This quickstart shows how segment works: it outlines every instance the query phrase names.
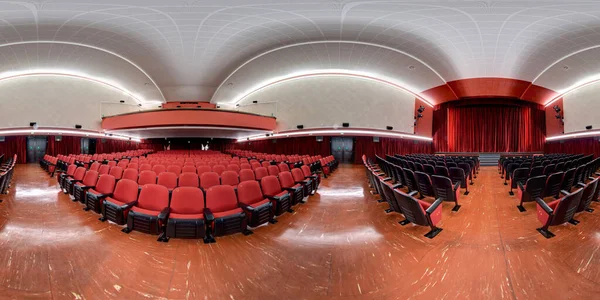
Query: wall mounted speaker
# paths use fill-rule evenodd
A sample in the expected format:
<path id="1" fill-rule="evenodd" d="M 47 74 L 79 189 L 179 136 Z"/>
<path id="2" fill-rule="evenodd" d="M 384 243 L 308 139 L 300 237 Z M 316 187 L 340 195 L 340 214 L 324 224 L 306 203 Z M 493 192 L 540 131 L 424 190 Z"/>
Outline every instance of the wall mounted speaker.
<path id="1" fill-rule="evenodd" d="M 257 101 L 252 101 L 252 103 L 257 104 L 259 102 Z"/>
<path id="2" fill-rule="evenodd" d="M 323 142 L 323 136 L 316 136 L 316 141 L 319 142 Z"/>
<path id="3" fill-rule="evenodd" d="M 373 137 L 373 142 L 378 143 L 380 141 L 379 137 Z"/>
<path id="4" fill-rule="evenodd" d="M 393 130 L 393 127 L 391 126 L 387 126 L 386 129 L 389 130 Z"/>
<path id="5" fill-rule="evenodd" d="M 593 128 L 592 125 L 590 125 L 586 126 L 587 131 L 588 130 L 591 130 Z"/>
<path id="6" fill-rule="evenodd" d="M 38 123 L 34 122 L 30 122 L 29 125 L 30 126 L 32 127 L 36 125 Z"/>
<path id="7" fill-rule="evenodd" d="M 83 127 L 80 125 L 76 124 L 75 127 L 76 129 L 80 129 Z"/>
<path id="8" fill-rule="evenodd" d="M 0 142 L 5 142 L 5 137 L 4 136 L 0 136 Z"/>
<path id="9" fill-rule="evenodd" d="M 118 101 L 121 103 L 125 103 L 125 101 L 123 100 Z"/>
<path id="10" fill-rule="evenodd" d="M 62 141 L 62 136 L 58 135 L 60 136 L 55 136 L 55 141 L 58 142 Z"/>
<path id="11" fill-rule="evenodd" d="M 297 129 L 302 129 L 305 127 L 302 125 L 297 125 Z"/>
<path id="12" fill-rule="evenodd" d="M 350 125 L 350 123 L 342 123 L 342 126 L 345 127 L 349 127 Z"/>

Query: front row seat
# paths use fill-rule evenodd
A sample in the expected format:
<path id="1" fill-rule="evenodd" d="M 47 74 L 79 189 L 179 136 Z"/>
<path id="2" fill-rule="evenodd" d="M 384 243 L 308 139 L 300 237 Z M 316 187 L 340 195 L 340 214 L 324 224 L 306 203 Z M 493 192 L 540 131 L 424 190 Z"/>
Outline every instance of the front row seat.
<path id="1" fill-rule="evenodd" d="M 438 199 L 432 204 L 413 198 L 418 192 L 412 192 L 408 194 L 394 188 L 394 196 L 403 214 L 406 219 L 399 224 L 404 225 L 411 223 L 423 226 L 430 226 L 431 230 L 424 236 L 431 239 L 441 232 L 442 228 L 436 227 L 442 217 L 442 199 Z"/>
<path id="2" fill-rule="evenodd" d="M 537 206 L 537 214 L 538 220 L 544 225 L 536 230 L 545 237 L 550 238 L 556 236 L 548 230 L 549 226 L 561 225 L 567 222 L 574 223 L 572 220 L 583 194 L 583 188 L 581 188 L 572 193 L 563 190 L 560 192 L 564 195 L 561 199 L 555 200 L 547 204 L 540 197 L 536 198 Z"/>
<path id="3" fill-rule="evenodd" d="M 544 190 L 546 182 L 546 175 L 540 175 L 540 176 L 529 178 L 524 186 L 521 182 L 517 182 L 518 188 L 518 199 L 521 201 L 517 207 L 521 213 L 527 210 L 523 206 L 523 202 L 532 202 L 536 201 L 536 198 L 541 197 L 541 195 Z"/>

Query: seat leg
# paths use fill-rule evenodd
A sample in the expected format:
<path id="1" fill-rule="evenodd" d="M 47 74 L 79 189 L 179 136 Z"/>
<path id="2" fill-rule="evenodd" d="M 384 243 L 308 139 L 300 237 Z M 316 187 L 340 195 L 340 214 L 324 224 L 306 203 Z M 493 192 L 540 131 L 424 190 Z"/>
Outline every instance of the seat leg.
<path id="1" fill-rule="evenodd" d="M 104 222 L 108 219 L 104 216 L 103 216 L 98 219 L 98 220 L 102 222 Z"/>
<path id="2" fill-rule="evenodd" d="M 543 228 L 537 228 L 536 230 L 546 238 L 548 239 L 554 237 L 555 235 L 546 228 L 542 227 Z"/>
<path id="3" fill-rule="evenodd" d="M 245 229 L 242 233 L 246 236 L 253 234 L 254 232 L 248 229 Z"/>
<path id="4" fill-rule="evenodd" d="M 590 212 L 590 213 L 594 211 L 594 209 L 590 208 L 586 208 L 585 211 Z"/>
<path id="5" fill-rule="evenodd" d="M 403 227 L 404 226 L 410 223 L 410 221 L 406 219 L 404 220 L 399 222 L 399 225 L 400 223 Z"/>
<path id="6" fill-rule="evenodd" d="M 431 231 L 430 231 L 426 234 L 424 236 L 430 239 L 432 239 L 438 235 L 438 234 L 444 229 L 433 226 L 432 227 Z"/>
<path id="7" fill-rule="evenodd" d="M 385 202 L 385 200 L 383 199 L 378 199 L 377 202 L 380 203 Z"/>
<path id="8" fill-rule="evenodd" d="M 84 211 L 89 211 L 90 209 L 90 208 L 86 206 L 86 207 L 83 208 Z"/>
<path id="9" fill-rule="evenodd" d="M 509 195 L 512 196 L 514 196 L 514 192 L 512 190 L 512 186 L 509 192 Z"/>
<path id="10" fill-rule="evenodd" d="M 574 225 L 576 225 L 580 223 L 580 221 L 573 219 L 569 220 L 568 222 Z"/>
<path id="11" fill-rule="evenodd" d="M 121 231 L 127 234 L 129 234 L 132 230 L 130 228 L 126 227 L 121 230 Z"/>
<path id="12" fill-rule="evenodd" d="M 462 207 L 460 205 L 456 204 L 455 205 L 452 210 L 453 211 L 457 212 Z"/>
<path id="13" fill-rule="evenodd" d="M 517 206 L 517 207 L 520 212 L 524 212 L 527 210 L 522 206 L 522 202 L 521 204 Z"/>
<path id="14" fill-rule="evenodd" d="M 394 211 L 390 208 L 389 208 L 385 210 L 386 213 L 390 213 Z"/>
<path id="15" fill-rule="evenodd" d="M 293 213 L 295 211 L 291 208 L 290 208 L 286 211 L 289 213 Z"/>
<path id="16" fill-rule="evenodd" d="M 278 221 L 272 218 L 272 219 L 269 220 L 269 223 L 274 224 L 276 224 Z"/>

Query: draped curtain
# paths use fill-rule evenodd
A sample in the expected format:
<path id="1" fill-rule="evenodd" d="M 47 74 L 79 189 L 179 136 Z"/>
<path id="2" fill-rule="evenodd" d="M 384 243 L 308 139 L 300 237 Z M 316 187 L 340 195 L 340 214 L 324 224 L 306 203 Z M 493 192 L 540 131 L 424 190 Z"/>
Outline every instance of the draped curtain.
<path id="1" fill-rule="evenodd" d="M 239 143 L 233 142 L 229 145 L 235 149 L 250 150 L 256 152 L 276 154 L 320 155 L 325 156 L 331 155 L 331 138 L 326 136 L 324 137 L 322 142 L 317 142 L 316 137 L 312 136 L 307 137 L 303 137 L 265 140 L 253 141 Z"/>
<path id="2" fill-rule="evenodd" d="M 433 121 L 433 131 L 434 147 L 436 152 L 538 152 L 544 150 L 545 136 L 545 112 L 542 106 L 534 103 L 522 103 L 510 105 L 487 104 L 463 105 L 459 103 L 448 102 L 435 107 Z"/>
<path id="3" fill-rule="evenodd" d="M 555 141 L 549 142 L 545 144 L 545 153 L 556 153 L 579 154 L 594 154 L 595 158 L 600 156 L 600 142 L 597 136 L 594 138 L 571 139 L 560 141 Z"/>
<path id="4" fill-rule="evenodd" d="M 9 158 L 14 156 L 16 153 L 17 157 L 17 163 L 26 163 L 27 143 L 27 136 L 6 136 L 4 142 L 0 142 L 0 154 L 4 154 L 3 162 Z"/>
<path id="5" fill-rule="evenodd" d="M 376 154 L 380 156 L 399 154 L 401 155 L 408 154 L 419 153 L 428 154 L 433 153 L 433 146 L 432 142 L 411 140 L 395 138 L 380 138 L 378 142 L 374 142 L 372 137 L 355 137 L 354 159 L 354 163 L 358 164 L 362 163 L 362 156 L 363 154 L 370 158 L 374 158 Z"/>

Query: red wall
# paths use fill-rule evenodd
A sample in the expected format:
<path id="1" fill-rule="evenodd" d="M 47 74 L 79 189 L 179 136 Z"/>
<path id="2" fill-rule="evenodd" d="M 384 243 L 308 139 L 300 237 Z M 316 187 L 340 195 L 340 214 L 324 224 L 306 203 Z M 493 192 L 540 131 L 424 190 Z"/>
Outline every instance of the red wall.
<path id="1" fill-rule="evenodd" d="M 546 124 L 546 135 L 549 137 L 560 135 L 564 133 L 564 124 L 560 120 L 555 118 L 556 113 L 553 108 L 557 104 L 561 109 L 560 114 L 564 116 L 563 100 L 564 99 L 560 98 L 549 106 L 545 108 Z"/>
<path id="2" fill-rule="evenodd" d="M 418 121 L 414 131 L 415 134 L 420 136 L 431 137 L 432 135 L 433 112 L 433 108 L 428 105 L 420 99 L 416 98 L 415 101 L 415 105 L 414 112 L 416 117 L 417 109 L 421 106 L 425 106 L 425 111 L 422 113 L 423 117 Z"/>
<path id="3" fill-rule="evenodd" d="M 547 142 L 544 147 L 545 153 L 557 153 L 580 154 L 593 154 L 597 157 L 600 156 L 600 144 L 599 137 L 593 137 L 591 138 L 573 139 L 569 139 L 561 141 L 555 141 Z"/>
<path id="4" fill-rule="evenodd" d="M 193 101 L 187 101 L 183 102 L 169 102 L 162 104 L 162 108 L 166 109 L 177 108 L 216 108 L 216 105 L 209 102 Z"/>
<path id="5" fill-rule="evenodd" d="M 231 149 L 236 149 L 249 150 L 257 152 L 273 154 L 279 154 L 318 155 L 327 156 L 331 154 L 331 138 L 327 136 L 323 137 L 323 142 L 317 142 L 315 136 L 308 136 L 307 137 L 285 138 L 281 139 L 261 140 L 238 143 L 233 141 L 230 145 Z"/>

